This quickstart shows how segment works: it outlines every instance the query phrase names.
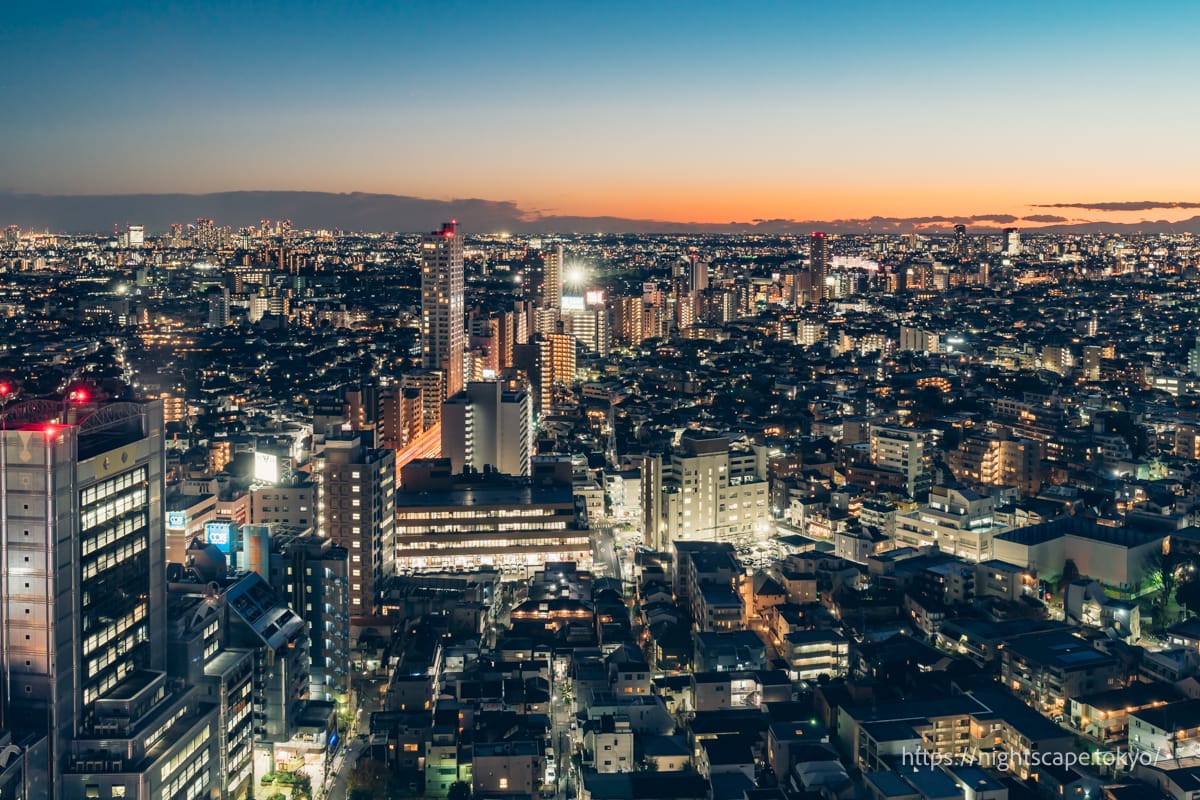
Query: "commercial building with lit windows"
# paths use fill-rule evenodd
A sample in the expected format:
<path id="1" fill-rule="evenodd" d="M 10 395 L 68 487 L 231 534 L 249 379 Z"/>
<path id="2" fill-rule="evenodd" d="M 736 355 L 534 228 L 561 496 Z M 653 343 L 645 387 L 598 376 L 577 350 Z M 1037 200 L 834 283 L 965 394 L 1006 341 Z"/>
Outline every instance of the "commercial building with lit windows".
<path id="1" fill-rule="evenodd" d="M 394 451 L 367 447 L 359 437 L 327 440 L 322 456 L 317 459 L 319 479 L 317 510 L 317 533 L 348 552 L 349 606 L 351 616 L 371 615 L 378 604 L 377 592 L 385 575 L 392 573 L 394 503 L 396 476 Z"/>
<path id="2" fill-rule="evenodd" d="M 196 690 L 168 678 L 164 538 L 162 408 L 158 402 L 90 404 L 75 398 L 69 402 L 31 400 L 7 411 L 0 450 L 0 536 L 4 538 L 5 580 L 0 593 L 5 677 L 9 688 L 5 718 L 47 734 L 46 775 L 31 783 L 31 798 L 200 798 L 219 788 L 215 739 L 219 710 Z"/>
<path id="3" fill-rule="evenodd" d="M 538 487 L 516 484 L 482 485 L 425 492 L 404 491 L 396 495 L 396 566 L 399 573 L 443 570 L 466 571 L 491 566 L 512 577 L 527 577 L 547 562 L 573 561 L 585 569 L 591 567 L 591 544 L 581 505 L 577 503 L 569 487 Z"/>

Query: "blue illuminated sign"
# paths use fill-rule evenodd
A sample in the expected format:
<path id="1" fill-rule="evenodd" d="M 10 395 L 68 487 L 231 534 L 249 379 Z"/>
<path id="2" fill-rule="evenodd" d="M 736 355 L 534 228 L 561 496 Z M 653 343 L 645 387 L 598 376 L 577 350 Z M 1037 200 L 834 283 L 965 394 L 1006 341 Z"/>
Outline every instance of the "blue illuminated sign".
<path id="1" fill-rule="evenodd" d="M 233 544 L 234 534 L 234 525 L 230 522 L 210 522 L 205 525 L 205 537 L 208 544 L 213 545 L 225 553 L 229 553 Z"/>

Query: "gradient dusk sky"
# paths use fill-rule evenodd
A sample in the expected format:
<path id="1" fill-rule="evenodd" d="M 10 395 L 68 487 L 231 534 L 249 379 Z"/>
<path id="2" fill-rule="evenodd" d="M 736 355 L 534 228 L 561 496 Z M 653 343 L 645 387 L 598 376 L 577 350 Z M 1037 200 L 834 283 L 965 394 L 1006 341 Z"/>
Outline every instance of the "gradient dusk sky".
<path id="1" fill-rule="evenodd" d="M 10 3 L 0 17 L 0 191 L 65 194 L 292 189 L 508 200 L 531 212 L 696 221 L 772 218 L 831 219 L 885 215 L 1038 213 L 1033 204 L 1200 200 L 1200 119 L 1194 82 L 1200 73 L 1200 4 L 1192 2 L 727 2 L 507 2 L 189 3 L 185 2 Z M 1039 213 L 1117 221 L 1194 216 L 1196 210 L 1108 211 L 1059 208 Z"/>

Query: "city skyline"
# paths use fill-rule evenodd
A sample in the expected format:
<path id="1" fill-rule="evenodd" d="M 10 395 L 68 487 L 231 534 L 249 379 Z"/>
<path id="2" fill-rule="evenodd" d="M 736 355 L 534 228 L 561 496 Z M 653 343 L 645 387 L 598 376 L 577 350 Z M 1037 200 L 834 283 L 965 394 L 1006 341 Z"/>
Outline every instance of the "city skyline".
<path id="1" fill-rule="evenodd" d="M 528 2 L 504 6 L 408 4 L 402 10 L 362 5 L 347 13 L 302 9 L 122 5 L 48 17 L 17 8 L 5 21 L 11 39 L 0 58 L 4 84 L 21 104 L 0 122 L 0 136 L 9 144 L 0 190 L 14 196 L 247 191 L 363 192 L 437 199 L 480 198 L 513 205 L 524 219 L 599 217 L 719 225 L 735 221 L 1014 217 L 1027 228 L 1086 220 L 1121 224 L 1161 219 L 1176 223 L 1194 216 L 1189 109 L 1177 105 L 1194 60 L 1185 38 L 1198 10 L 1170 2 L 1131 16 L 1118 4 L 1016 4 L 1004 14 L 936 2 L 914 10 L 870 2 L 839 9 L 785 3 L 757 7 L 653 5 L 563 8 Z"/>

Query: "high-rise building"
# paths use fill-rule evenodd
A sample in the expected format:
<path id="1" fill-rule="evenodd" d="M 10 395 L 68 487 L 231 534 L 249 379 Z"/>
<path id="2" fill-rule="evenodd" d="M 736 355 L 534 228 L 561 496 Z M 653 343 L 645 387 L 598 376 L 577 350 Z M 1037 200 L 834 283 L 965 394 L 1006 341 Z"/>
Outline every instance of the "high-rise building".
<path id="1" fill-rule="evenodd" d="M 693 295 L 706 289 L 709 287 L 709 277 L 708 262 L 703 260 L 697 255 L 693 254 L 690 258 L 689 283 L 689 287 L 690 291 Z"/>
<path id="2" fill-rule="evenodd" d="M 400 571 L 466 571 L 492 567 L 524 579 L 548 562 L 575 561 L 582 569 L 591 567 L 592 549 L 583 503 L 574 496 L 569 482 L 531 485 L 527 482 L 495 475 L 458 478 L 452 476 L 447 458 L 411 462 L 404 467 L 403 482 L 405 489 L 397 495 L 396 522 L 397 566 Z"/>
<path id="3" fill-rule="evenodd" d="M 144 232 L 145 230 L 143 225 L 129 225 L 127 231 L 129 247 L 142 247 L 144 244 Z"/>
<path id="4" fill-rule="evenodd" d="M 82 405 L 33 401 L 9 409 L 0 442 L 0 531 L 4 540 L 4 581 L 0 589 L 5 726 L 39 730 L 48 736 L 47 774 L 38 795 L 51 798 L 117 797 L 147 799 L 205 796 L 214 787 L 216 708 L 199 702 L 197 693 L 168 682 L 164 529 L 164 460 L 162 411 L 159 402 Z"/>
<path id="5" fill-rule="evenodd" d="M 562 245 L 558 245 L 545 251 L 542 256 L 543 262 L 541 296 L 541 307 L 557 311 L 561 305 L 562 294 L 564 251 Z"/>
<path id="6" fill-rule="evenodd" d="M 643 298 L 639 296 L 621 296 L 614 299 L 611 305 L 613 335 L 616 340 L 625 345 L 639 345 L 643 340 Z"/>
<path id="7" fill-rule="evenodd" d="M 460 474 L 467 468 L 479 472 L 491 470 L 514 476 L 530 476 L 532 433 L 532 402 L 529 392 L 523 387 L 509 387 L 500 381 L 470 382 L 463 391 L 447 399 L 443 406 L 442 419 L 442 456 L 450 459 L 454 474 Z"/>
<path id="8" fill-rule="evenodd" d="M 897 474 L 907 493 L 914 498 L 923 497 L 929 490 L 932 480 L 932 434 L 930 430 L 892 426 L 879 425 L 871 427 L 870 438 L 870 451 L 872 464 L 879 470 Z"/>
<path id="9" fill-rule="evenodd" d="M 229 290 L 223 287 L 212 287 L 207 291 L 208 305 L 208 327 L 223 327 L 229 325 L 231 320 Z"/>
<path id="10" fill-rule="evenodd" d="M 276 528 L 258 534 L 267 536 L 270 546 L 269 566 L 261 562 L 256 566 L 281 598 L 296 614 L 308 622 L 310 663 L 308 700 L 345 702 L 349 692 L 350 627 L 349 618 L 349 554 L 347 550 L 315 535 L 309 530 Z"/>
<path id="11" fill-rule="evenodd" d="M 1188 370 L 1191 375 L 1196 376 L 1200 376 L 1200 335 L 1195 340 L 1194 346 L 1188 351 Z"/>
<path id="12" fill-rule="evenodd" d="M 566 334 L 555 334 L 539 340 L 539 357 L 541 368 L 542 409 L 546 412 L 553 403 L 555 387 L 568 387 L 574 383 L 576 370 L 576 341 L 573 336 Z"/>
<path id="13" fill-rule="evenodd" d="M 422 264 L 421 269 L 423 362 L 426 369 L 441 371 L 444 375 L 444 396 L 451 396 L 462 390 L 466 338 L 465 331 L 465 301 L 464 252 L 462 238 L 458 235 L 456 222 L 444 223 L 441 229 L 424 236 L 421 244 Z"/>
<path id="14" fill-rule="evenodd" d="M 424 398 L 425 391 L 416 381 L 411 384 L 393 384 L 379 389 L 378 416 L 376 422 L 377 443 L 381 447 L 394 450 L 403 450 L 427 429 Z M 429 373 L 435 378 L 434 393 L 440 397 L 440 384 L 435 373 Z M 434 424 L 440 420 L 440 410 L 429 421 Z"/>
<path id="15" fill-rule="evenodd" d="M 404 374 L 401 378 L 401 387 L 405 390 L 419 390 L 419 406 L 421 418 L 421 433 L 440 424 L 441 403 L 445 395 L 445 375 L 438 371 L 419 371 Z M 412 411 L 416 410 L 415 405 Z"/>
<path id="16" fill-rule="evenodd" d="M 611 347 L 611 335 L 609 323 L 609 307 L 602 303 L 589 306 L 564 310 L 561 314 L 562 332 L 572 335 L 576 339 L 590 352 L 606 358 Z"/>
<path id="17" fill-rule="evenodd" d="M 705 436 L 689 433 L 681 437 L 679 448 L 662 465 L 661 485 L 662 489 L 661 513 L 662 520 L 658 527 L 659 540 L 647 543 L 652 547 L 664 550 L 677 540 L 726 541 L 752 541 L 766 538 L 769 534 L 770 513 L 765 468 L 752 450 L 731 447 L 731 441 L 725 436 Z"/>
<path id="18" fill-rule="evenodd" d="M 1022 254 L 1022 246 L 1021 237 L 1019 229 L 1013 228 L 1009 228 L 1004 230 L 1004 247 L 1003 254 L 1013 256 Z"/>
<path id="19" fill-rule="evenodd" d="M 954 243 L 954 255 L 961 260 L 967 260 L 970 255 L 966 229 L 966 226 L 960 224 L 955 226 Z"/>
<path id="20" fill-rule="evenodd" d="M 826 296 L 826 280 L 829 271 L 830 261 L 827 235 L 823 232 L 814 232 L 810 238 L 810 271 L 812 276 L 811 301 L 818 302 Z"/>
<path id="21" fill-rule="evenodd" d="M 359 437 L 328 440 L 319 459 L 318 526 L 317 534 L 348 551 L 349 609 L 352 616 L 370 615 L 377 606 L 377 595 L 385 577 L 394 571 L 394 530 L 396 475 L 394 451 L 367 447 Z"/>

